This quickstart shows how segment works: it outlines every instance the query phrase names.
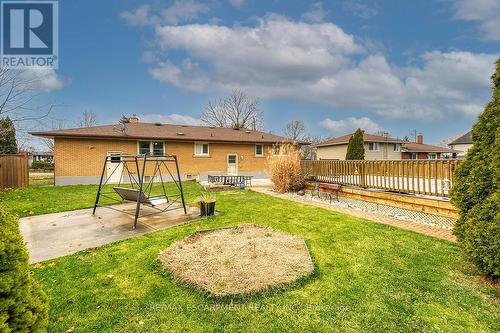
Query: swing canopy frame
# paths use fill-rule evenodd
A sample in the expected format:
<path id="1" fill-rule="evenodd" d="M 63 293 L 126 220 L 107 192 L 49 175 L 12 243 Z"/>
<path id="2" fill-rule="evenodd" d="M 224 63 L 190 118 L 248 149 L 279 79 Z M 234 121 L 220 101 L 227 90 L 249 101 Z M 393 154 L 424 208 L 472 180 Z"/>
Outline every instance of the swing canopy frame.
<path id="1" fill-rule="evenodd" d="M 101 207 L 115 210 L 123 213 L 130 214 L 129 212 L 117 208 L 110 205 L 99 205 L 100 198 L 105 198 L 111 200 L 116 203 L 122 203 L 125 201 L 136 202 L 134 217 L 134 229 L 136 228 L 139 218 L 162 213 L 173 210 L 183 208 L 185 214 L 187 214 L 186 206 L 177 157 L 176 155 L 158 155 L 143 154 L 139 155 L 110 155 L 105 157 L 99 185 L 92 214 L 95 215 L 97 207 Z M 175 194 L 168 195 L 165 183 L 171 180 L 179 192 L 176 196 Z M 118 183 L 113 183 L 112 192 L 107 186 L 114 173 L 121 172 Z M 142 204 L 151 208 L 155 211 L 141 216 L 140 212 Z M 154 183 L 160 184 L 161 193 L 152 195 Z M 115 165 L 109 174 L 105 175 L 108 163 L 111 163 Z M 147 175 L 147 165 L 152 165 L 153 170 L 151 175 Z M 116 199 L 117 194 L 121 199 Z M 181 205 L 175 205 L 181 203 Z"/>

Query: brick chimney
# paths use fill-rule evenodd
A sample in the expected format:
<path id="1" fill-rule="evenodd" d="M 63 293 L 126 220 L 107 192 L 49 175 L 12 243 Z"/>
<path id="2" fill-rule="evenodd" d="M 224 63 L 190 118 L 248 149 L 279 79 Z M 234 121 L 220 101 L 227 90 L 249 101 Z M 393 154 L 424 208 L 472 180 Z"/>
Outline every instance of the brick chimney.
<path id="1" fill-rule="evenodd" d="M 423 136 L 420 132 L 420 134 L 418 134 L 417 139 L 417 143 L 419 144 L 423 144 Z"/>
<path id="2" fill-rule="evenodd" d="M 139 121 L 139 119 L 136 114 L 133 114 L 129 119 L 130 123 L 138 123 Z"/>

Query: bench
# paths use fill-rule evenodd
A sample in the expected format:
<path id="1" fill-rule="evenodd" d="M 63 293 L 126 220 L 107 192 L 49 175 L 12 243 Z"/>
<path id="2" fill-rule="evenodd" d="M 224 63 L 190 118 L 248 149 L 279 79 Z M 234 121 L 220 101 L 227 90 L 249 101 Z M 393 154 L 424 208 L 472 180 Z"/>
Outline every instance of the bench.
<path id="1" fill-rule="evenodd" d="M 317 195 L 319 199 L 320 197 L 320 192 L 324 192 L 329 198 L 329 201 L 331 204 L 333 195 L 337 196 L 336 197 L 336 200 L 339 201 L 339 191 L 341 190 L 342 186 L 341 184 L 336 184 L 326 183 L 316 182 L 314 187 L 311 192 L 311 197 L 314 197 L 315 192 Z"/>
<path id="2" fill-rule="evenodd" d="M 240 184 L 244 184 L 245 187 L 250 186 L 252 185 L 251 181 L 253 176 L 239 176 L 219 175 L 208 175 L 208 183 L 217 183 L 223 185 L 236 186 L 240 186 Z"/>

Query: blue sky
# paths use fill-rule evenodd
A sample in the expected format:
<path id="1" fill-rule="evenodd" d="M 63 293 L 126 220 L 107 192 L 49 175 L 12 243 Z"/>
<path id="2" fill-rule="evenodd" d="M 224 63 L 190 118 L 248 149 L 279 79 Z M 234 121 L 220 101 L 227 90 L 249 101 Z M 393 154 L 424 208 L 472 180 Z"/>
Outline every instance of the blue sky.
<path id="1" fill-rule="evenodd" d="M 426 143 L 434 143 L 469 130 L 491 95 L 489 78 L 500 53 L 500 0 L 345 1 L 252 1 L 248 0 L 178 1 L 66 1 L 59 2 L 59 68 L 50 78 L 52 84 L 42 90 L 41 100 L 60 105 L 50 117 L 54 119 L 65 119 L 70 126 L 84 110 L 97 113 L 99 123 L 113 123 L 123 114 L 137 113 L 144 120 L 170 122 L 196 123 L 209 99 L 227 94 L 232 88 L 239 88 L 260 99 L 267 130 L 278 134 L 288 121 L 299 118 L 306 122 L 309 134 L 325 137 L 345 134 L 360 126 L 371 132 L 387 129 L 393 136 L 404 137 L 414 129 L 423 133 Z"/>

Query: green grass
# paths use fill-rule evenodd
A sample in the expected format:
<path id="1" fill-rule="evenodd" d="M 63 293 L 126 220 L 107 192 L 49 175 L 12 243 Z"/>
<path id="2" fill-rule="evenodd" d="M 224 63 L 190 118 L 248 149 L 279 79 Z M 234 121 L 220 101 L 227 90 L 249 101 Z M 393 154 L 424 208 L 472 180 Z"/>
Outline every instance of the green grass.
<path id="1" fill-rule="evenodd" d="M 218 192 L 217 209 L 224 213 L 217 217 L 199 220 L 183 225 L 68 256 L 33 266 L 34 277 L 43 282 L 50 295 L 50 332 L 63 332 L 73 325 L 76 332 L 165 332 L 186 331 L 205 332 L 242 331 L 265 332 L 332 332 L 383 332 L 387 331 L 450 332 L 498 332 L 500 328 L 498 301 L 498 290 L 475 275 L 475 271 L 464 263 L 455 244 L 369 221 L 248 191 Z M 177 282 L 159 266 L 157 259 L 159 251 L 196 230 L 233 225 L 252 223 L 277 229 L 305 238 L 317 270 L 313 277 L 290 289 L 260 294 L 249 298 L 230 300 L 218 300 Z M 89 187 L 37 188 L 38 191 L 52 191 L 52 199 L 56 201 L 77 189 L 81 190 L 77 199 L 81 206 L 92 202 L 92 198 L 85 199 L 85 193 L 93 193 Z M 194 183 L 186 185 L 189 199 L 197 195 L 201 191 Z M 30 197 L 43 198 L 43 194 L 34 194 L 32 189 L 26 189 Z M 12 203 L 12 197 L 4 195 L 4 203 Z M 16 207 L 22 211 L 27 207 L 16 201 Z M 48 209 L 35 208 L 37 212 Z"/>
<path id="2" fill-rule="evenodd" d="M 69 186 L 46 186 L 42 187 L 36 186 L 5 191 L 0 191 L 0 203 L 7 207 L 11 211 L 21 217 L 51 213 L 93 207 L 98 187 L 97 185 L 73 185 Z M 197 196 L 201 194 L 201 188 L 193 181 L 182 182 L 185 189 L 186 201 L 190 202 Z M 113 193 L 112 185 L 105 186 L 105 192 L 113 199 L 103 198 L 100 200 L 100 204 L 112 204 L 115 200 L 119 200 L 119 197 Z M 178 194 L 177 188 L 174 183 L 167 183 L 167 193 Z M 155 184 L 153 188 L 152 194 L 156 195 L 161 193 L 161 188 L 159 184 Z"/>

